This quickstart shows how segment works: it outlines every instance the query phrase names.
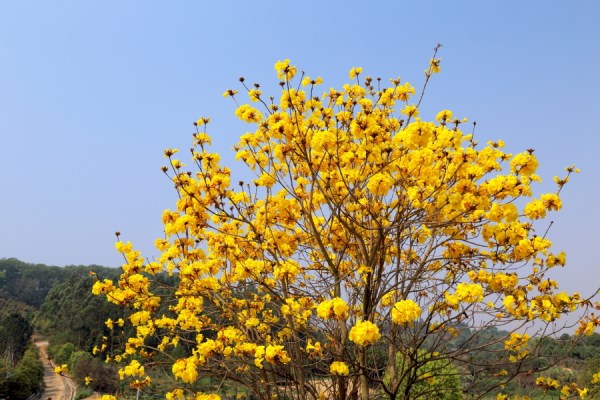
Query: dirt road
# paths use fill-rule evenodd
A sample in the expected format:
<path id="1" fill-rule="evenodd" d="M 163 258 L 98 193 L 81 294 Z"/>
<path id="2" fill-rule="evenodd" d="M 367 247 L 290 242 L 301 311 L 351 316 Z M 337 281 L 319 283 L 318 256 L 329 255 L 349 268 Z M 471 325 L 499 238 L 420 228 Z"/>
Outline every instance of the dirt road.
<path id="1" fill-rule="evenodd" d="M 39 350 L 40 358 L 45 368 L 44 378 L 45 390 L 41 396 L 41 400 L 71 400 L 74 396 L 74 390 L 71 383 L 67 378 L 57 375 L 54 371 L 54 366 L 48 358 L 47 353 L 48 341 L 36 341 L 35 343 Z"/>

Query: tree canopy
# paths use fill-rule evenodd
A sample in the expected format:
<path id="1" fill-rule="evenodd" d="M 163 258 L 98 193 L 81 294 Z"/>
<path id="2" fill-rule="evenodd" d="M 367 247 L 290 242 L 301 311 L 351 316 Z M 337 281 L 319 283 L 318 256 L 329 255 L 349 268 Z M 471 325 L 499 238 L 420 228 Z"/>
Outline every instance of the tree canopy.
<path id="1" fill-rule="evenodd" d="M 126 363 L 119 374 L 137 389 L 152 384 L 147 369 L 160 364 L 171 372 L 174 381 L 168 399 L 193 394 L 198 399 L 218 398 L 217 393 L 206 393 L 198 383 L 207 376 L 243 387 L 256 398 L 412 399 L 429 397 L 422 384 L 453 371 L 493 371 L 498 378 L 485 387 L 462 388 L 478 397 L 522 374 L 532 372 L 525 367 L 537 350 L 529 338 L 551 334 L 559 317 L 591 304 L 579 294 L 560 291 L 558 283 L 547 276 L 549 270 L 566 265 L 566 254 L 552 249 L 546 216 L 562 208 L 561 191 L 577 168 L 571 165 L 563 176 L 555 177 L 556 191 L 536 194 L 538 162 L 532 148 L 516 154 L 505 153 L 503 140 L 491 140 L 480 146 L 473 128 L 465 133 L 466 120 L 442 109 L 431 122 L 419 118 L 419 109 L 426 85 L 441 66 L 434 53 L 419 92 L 409 83 L 363 76 L 362 67 L 351 68 L 350 82 L 337 89 L 319 90 L 322 79 L 300 74 L 288 59 L 274 64 L 281 90 L 277 97 L 265 95 L 259 84 L 249 85 L 240 80 L 252 104 L 240 104 L 234 114 L 252 128 L 235 144 L 236 157 L 255 175 L 252 180 L 236 179 L 229 168 L 220 164 L 220 154 L 210 153 L 209 117 L 197 120 L 189 170 L 173 148 L 164 151 L 170 165 L 163 168 L 179 195 L 175 209 L 163 212 L 164 236 L 155 241 L 161 256 L 149 262 L 129 242 L 117 241 L 117 248 L 126 258 L 119 281 L 98 279 L 92 291 L 133 310 L 129 320 L 136 332 L 115 358 Z M 599 322 L 594 317 L 583 320 L 578 333 L 591 333 Z M 239 91 L 231 89 L 223 95 L 237 99 Z"/>

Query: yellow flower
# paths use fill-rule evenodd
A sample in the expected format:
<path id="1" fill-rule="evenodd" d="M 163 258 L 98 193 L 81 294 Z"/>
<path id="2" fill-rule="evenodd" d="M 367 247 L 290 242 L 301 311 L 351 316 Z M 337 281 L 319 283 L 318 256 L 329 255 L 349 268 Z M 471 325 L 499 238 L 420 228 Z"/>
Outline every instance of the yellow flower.
<path id="1" fill-rule="evenodd" d="M 560 198 L 557 194 L 551 193 L 547 193 L 549 194 L 543 194 L 541 197 L 541 201 L 546 209 L 549 211 L 557 211 L 561 209 L 562 207 L 562 202 Z"/>
<path id="2" fill-rule="evenodd" d="M 401 113 L 406 115 L 410 117 L 417 116 L 419 112 L 418 113 L 418 108 L 414 105 L 407 105 L 402 111 L 401 109 Z"/>
<path id="3" fill-rule="evenodd" d="M 381 305 L 386 307 L 391 305 L 394 299 L 397 295 L 395 290 L 391 290 L 382 296 L 381 301 Z"/>
<path id="4" fill-rule="evenodd" d="M 196 400 L 221 400 L 221 398 L 219 395 L 215 394 L 211 394 L 197 393 L 195 399 Z"/>
<path id="5" fill-rule="evenodd" d="M 296 277 L 300 271 L 300 267 L 298 263 L 292 260 L 287 260 L 281 263 L 276 266 L 274 270 L 273 275 L 276 279 L 281 281 L 285 279 L 289 283 L 295 283 Z"/>
<path id="6" fill-rule="evenodd" d="M 547 208 L 545 207 L 543 202 L 537 199 L 535 199 L 530 202 L 526 204 L 523 210 L 524 214 L 530 219 L 535 220 L 544 218 L 546 215 Z"/>
<path id="7" fill-rule="evenodd" d="M 444 123 L 453 119 L 453 115 L 452 111 L 448 110 L 442 110 L 437 114 L 435 118 L 438 122 L 443 123 Z"/>
<path id="8" fill-rule="evenodd" d="M 282 80 L 292 80 L 296 73 L 296 67 L 290 64 L 292 62 L 288 59 L 284 59 L 286 60 L 275 62 L 275 69 L 277 73 L 278 78 Z"/>
<path id="9" fill-rule="evenodd" d="M 504 342 L 505 349 L 513 353 L 509 357 L 509 361 L 515 362 L 522 359 L 529 354 L 529 350 L 524 349 L 527 345 L 529 341 L 530 337 L 528 334 L 520 334 L 515 332 L 511 334 L 509 339 Z"/>
<path id="10" fill-rule="evenodd" d="M 192 383 L 196 381 L 198 377 L 197 364 L 198 360 L 192 356 L 193 357 L 179 359 L 174 363 L 172 367 L 172 371 L 175 377 L 176 378 L 180 379 L 184 382 L 188 383 Z"/>
<path id="11" fill-rule="evenodd" d="M 484 292 L 482 286 L 478 284 L 474 283 L 472 284 L 463 282 L 457 285 L 456 294 L 460 300 L 465 302 L 472 303 L 482 300 Z"/>
<path id="12" fill-rule="evenodd" d="M 514 156 L 510 162 L 510 166 L 511 172 L 525 176 L 529 176 L 534 174 L 538 166 L 538 162 L 535 156 L 530 152 L 524 152 Z"/>
<path id="13" fill-rule="evenodd" d="M 349 78 L 352 79 L 356 78 L 363 71 L 362 67 L 353 67 L 349 72 Z"/>
<path id="14" fill-rule="evenodd" d="M 281 363 L 285 364 L 291 361 L 291 359 L 286 351 L 282 345 L 270 345 L 265 348 L 265 353 L 264 357 L 266 361 L 272 364 Z"/>
<path id="15" fill-rule="evenodd" d="M 237 90 L 229 89 L 222 93 L 223 97 L 232 97 L 239 92 Z"/>
<path id="16" fill-rule="evenodd" d="M 208 117 L 200 117 L 195 123 L 196 126 L 202 126 L 206 125 L 210 123 L 210 118 Z"/>
<path id="17" fill-rule="evenodd" d="M 560 386 L 559 382 L 556 380 L 551 378 L 543 377 L 538 377 L 534 383 L 545 391 L 549 390 L 549 389 L 553 390 L 557 390 Z"/>
<path id="18" fill-rule="evenodd" d="M 405 83 L 405 84 L 401 86 L 397 86 L 394 91 L 394 96 L 400 100 L 403 101 L 408 101 L 409 97 L 415 93 L 415 90 L 413 86 L 408 83 Z"/>
<path id="19" fill-rule="evenodd" d="M 92 289 L 92 293 L 96 295 L 109 293 L 115 290 L 115 287 L 112 280 L 108 279 L 103 280 L 105 281 L 96 281 L 93 286 Z"/>
<path id="20" fill-rule="evenodd" d="M 314 134 L 311 140 L 311 147 L 315 150 L 319 151 L 328 150 L 335 146 L 336 141 L 335 133 L 328 131 L 318 131 L 314 133 Z"/>
<path id="21" fill-rule="evenodd" d="M 349 368 L 347 364 L 343 362 L 339 361 L 334 361 L 330 366 L 330 372 L 335 375 L 347 376 L 349 373 Z"/>
<path id="22" fill-rule="evenodd" d="M 136 360 L 132 360 L 129 365 L 123 368 L 118 371 L 120 378 L 123 379 L 128 376 L 135 377 L 133 376 L 138 376 L 142 377 L 145 373 L 145 369 L 144 366 L 140 364 L 140 362 Z"/>
<path id="23" fill-rule="evenodd" d="M 125 254 L 130 252 L 133 250 L 133 246 L 131 242 L 127 241 L 129 242 L 124 243 L 120 241 L 119 241 L 115 243 L 115 248 L 116 248 L 118 252 Z"/>
<path id="24" fill-rule="evenodd" d="M 258 326 L 260 324 L 260 320 L 258 318 L 252 317 L 248 319 L 247 319 L 244 324 L 246 328 L 250 328 Z"/>
<path id="25" fill-rule="evenodd" d="M 203 132 L 199 132 L 194 134 L 195 143 L 201 146 L 205 144 L 211 144 L 212 142 L 211 137 L 207 134 Z"/>
<path id="26" fill-rule="evenodd" d="M 306 351 L 312 355 L 315 354 L 320 354 L 322 350 L 322 347 L 320 342 L 317 342 L 313 343 L 311 339 L 309 339 L 306 346 Z"/>
<path id="27" fill-rule="evenodd" d="M 88 376 L 87 375 L 84 379 L 85 383 L 85 385 L 89 385 L 94 379 Z"/>
<path id="28" fill-rule="evenodd" d="M 206 341 L 199 344 L 198 347 L 198 353 L 203 357 L 208 358 L 216 354 L 220 353 L 223 349 L 223 343 L 211 339 L 207 339 Z"/>
<path id="29" fill-rule="evenodd" d="M 389 174 L 377 173 L 371 177 L 367 183 L 367 189 L 375 195 L 381 196 L 387 194 L 394 182 L 393 178 Z"/>
<path id="30" fill-rule="evenodd" d="M 458 284 L 455 293 L 451 294 L 448 292 L 445 293 L 445 299 L 447 304 L 454 309 L 457 309 L 460 302 L 473 303 L 483 300 L 484 291 L 481 285 L 474 283 L 467 283 L 463 282 Z"/>
<path id="31" fill-rule="evenodd" d="M 256 122 L 260 121 L 263 117 L 261 112 L 247 104 L 243 104 L 236 109 L 235 113 L 239 119 L 249 123 Z"/>
<path id="32" fill-rule="evenodd" d="M 277 182 L 275 177 L 272 175 L 264 171 L 258 179 L 254 180 L 254 183 L 258 186 L 270 187 L 274 185 Z"/>
<path id="33" fill-rule="evenodd" d="M 351 329 L 349 333 L 349 339 L 355 343 L 361 346 L 369 345 L 374 343 L 380 338 L 380 334 L 379 329 L 376 325 L 369 321 L 358 321 Z"/>
<path id="34" fill-rule="evenodd" d="M 335 298 L 321 302 L 317 308 L 317 315 L 324 319 L 330 319 L 345 320 L 348 316 L 348 312 L 349 308 L 343 299 L 336 297 Z"/>
<path id="35" fill-rule="evenodd" d="M 323 80 L 322 77 L 318 77 L 315 79 L 311 79 L 310 77 L 306 76 L 302 79 L 302 83 L 301 81 L 302 86 L 315 85 L 322 84 Z"/>
<path id="36" fill-rule="evenodd" d="M 262 369 L 263 367 L 264 358 L 265 354 L 265 346 L 256 346 L 254 352 L 254 365 L 257 367 Z"/>
<path id="37" fill-rule="evenodd" d="M 251 101 L 253 102 L 257 102 L 260 100 L 260 96 L 262 93 L 263 92 L 258 89 L 250 89 L 248 93 L 249 96 Z"/>
<path id="38" fill-rule="evenodd" d="M 167 158 L 169 158 L 178 152 L 179 150 L 175 148 L 169 148 L 164 150 L 164 156 Z"/>
<path id="39" fill-rule="evenodd" d="M 432 58 L 430 61 L 430 68 L 432 73 L 439 73 L 440 71 L 440 66 L 441 58 L 437 58 L 437 59 Z"/>
<path id="40" fill-rule="evenodd" d="M 412 300 L 406 299 L 395 303 L 392 309 L 391 313 L 391 317 L 392 321 L 398 324 L 411 323 L 418 319 L 420 316 L 422 311 L 418 304 Z"/>
<path id="41" fill-rule="evenodd" d="M 69 372 L 68 371 L 68 366 L 67 364 L 63 364 L 59 366 L 57 366 L 54 368 L 54 372 L 57 374 L 61 374 Z"/>

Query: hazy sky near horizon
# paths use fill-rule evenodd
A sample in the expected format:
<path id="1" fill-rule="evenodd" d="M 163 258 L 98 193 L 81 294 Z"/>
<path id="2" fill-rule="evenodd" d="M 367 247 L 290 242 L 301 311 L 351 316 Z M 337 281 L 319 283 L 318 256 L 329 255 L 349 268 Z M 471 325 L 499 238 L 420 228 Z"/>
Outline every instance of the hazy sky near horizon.
<path id="1" fill-rule="evenodd" d="M 232 146 L 248 127 L 236 121 L 233 102 L 220 94 L 228 88 L 240 89 L 237 77 L 244 76 L 250 83 L 260 82 L 264 91 L 277 96 L 279 89 L 272 64 L 286 57 L 309 75 L 324 77 L 323 90 L 344 84 L 350 67 L 362 65 L 365 74 L 386 79 L 399 76 L 419 87 L 435 43 L 441 43 L 442 71 L 430 82 L 420 115 L 430 120 L 443 108 L 477 123 L 476 137 L 482 142 L 502 138 L 512 153 L 535 147 L 543 180 L 536 193 L 554 191 L 552 176 L 562 175 L 564 166 L 575 164 L 582 170 L 564 190 L 564 210 L 552 216 L 554 223 L 548 237 L 568 254 L 568 268 L 557 273 L 565 289 L 589 292 L 600 284 L 600 272 L 596 252 L 600 213 L 598 208 L 600 161 L 599 117 L 600 1 L 405 1 L 202 2 L 198 1 L 17 1 L 0 3 L 0 197 L 0 258 L 15 257 L 27 262 L 60 265 L 97 264 L 117 267 L 122 261 L 114 248 L 115 230 L 150 257 L 156 255 L 152 242 L 162 235 L 161 212 L 174 206 L 175 194 L 159 167 L 165 163 L 163 148 L 190 148 L 194 121 L 201 116 L 210 116 L 214 147 L 236 174 L 244 174 L 243 166 L 233 162 Z"/>

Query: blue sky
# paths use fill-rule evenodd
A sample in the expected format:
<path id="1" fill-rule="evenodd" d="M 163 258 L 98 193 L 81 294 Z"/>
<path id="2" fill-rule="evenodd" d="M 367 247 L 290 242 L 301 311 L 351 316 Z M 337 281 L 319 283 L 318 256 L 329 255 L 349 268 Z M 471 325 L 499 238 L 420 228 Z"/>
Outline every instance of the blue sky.
<path id="1" fill-rule="evenodd" d="M 152 242 L 162 234 L 160 219 L 163 209 L 174 207 L 175 194 L 160 169 L 164 147 L 190 148 L 193 120 L 210 115 L 215 148 L 237 173 L 243 170 L 232 163 L 231 147 L 246 128 L 233 116 L 234 104 L 220 95 L 226 88 L 238 88 L 238 76 L 260 83 L 266 92 L 279 93 L 273 63 L 286 57 L 309 75 L 324 77 L 324 88 L 345 83 L 349 68 L 362 65 L 365 74 L 387 78 L 399 76 L 419 87 L 434 45 L 441 42 L 442 73 L 433 77 L 420 114 L 431 119 L 437 111 L 446 108 L 477 123 L 478 140 L 503 139 L 513 153 L 535 147 L 544 180 L 537 193 L 553 190 L 552 176 L 562 174 L 565 166 L 576 163 L 583 171 L 564 190 L 565 209 L 555 216 L 550 236 L 557 247 L 567 250 L 569 267 L 557 273 L 565 289 L 590 292 L 600 281 L 596 250 L 600 213 L 598 209 L 600 160 L 598 131 L 600 80 L 597 72 L 600 61 L 600 1 L 431 1 L 415 2 L 391 1 L 369 2 L 345 1 L 262 2 L 138 1 L 17 1 L 0 3 L 0 183 L 0 256 L 54 265 L 95 264 L 118 266 L 121 261 L 113 246 L 115 230 L 150 257 L 154 254 Z"/>

